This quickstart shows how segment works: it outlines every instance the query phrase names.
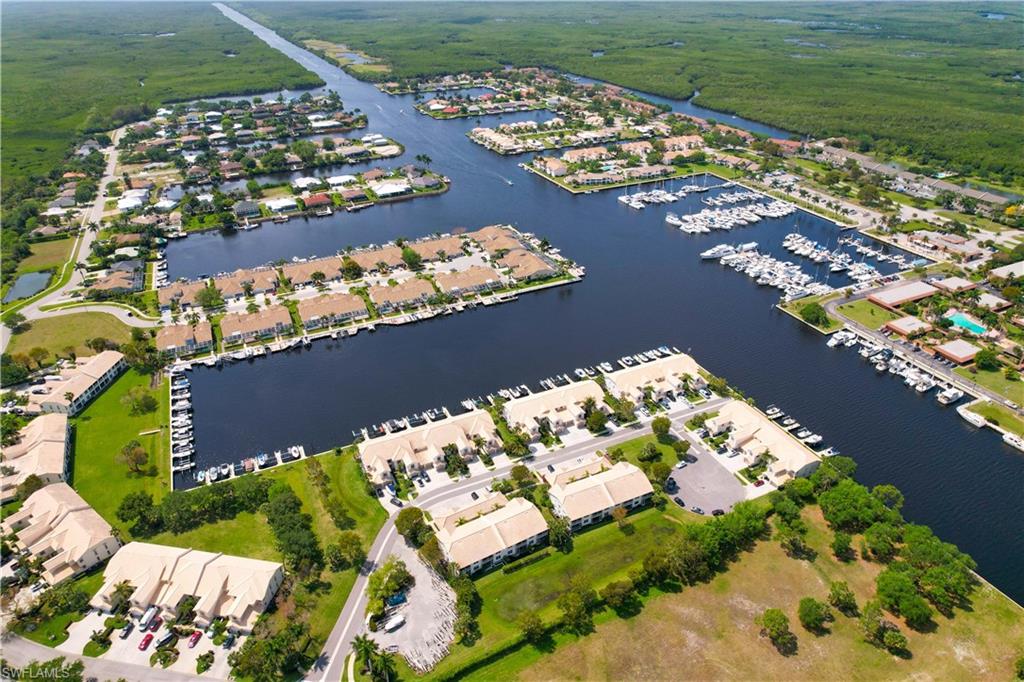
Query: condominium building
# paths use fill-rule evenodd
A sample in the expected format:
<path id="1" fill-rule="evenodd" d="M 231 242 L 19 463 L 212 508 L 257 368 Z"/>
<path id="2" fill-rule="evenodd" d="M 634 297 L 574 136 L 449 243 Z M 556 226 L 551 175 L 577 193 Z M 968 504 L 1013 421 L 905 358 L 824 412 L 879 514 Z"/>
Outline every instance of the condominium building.
<path id="1" fill-rule="evenodd" d="M 548 492 L 553 505 L 554 513 L 568 520 L 573 531 L 609 519 L 616 508 L 621 507 L 628 511 L 636 509 L 648 503 L 653 495 L 653 487 L 644 472 L 628 462 L 611 463 L 608 459 L 596 453 L 554 466 L 554 471 L 546 471 L 543 475 L 550 487 Z"/>
<path id="2" fill-rule="evenodd" d="M 70 457 L 69 425 L 67 415 L 62 413 L 48 413 L 35 418 L 19 431 L 18 443 L 4 448 L 3 455 L 3 465 L 9 472 L 0 476 L 0 502 L 5 503 L 15 498 L 18 488 L 29 476 L 36 475 L 45 485 L 65 481 Z"/>
<path id="3" fill-rule="evenodd" d="M 470 503 L 450 509 L 432 511 L 432 524 L 437 532 L 437 539 L 447 559 L 458 566 L 460 571 L 471 574 L 497 566 L 537 548 L 546 542 L 548 535 L 548 526 L 541 512 L 530 502 L 522 498 L 507 499 L 502 493 L 495 493 Z"/>
<path id="4" fill-rule="evenodd" d="M 120 352 L 108 350 L 93 356 L 78 359 L 74 367 L 61 370 L 59 379 L 48 379 L 43 385 L 33 387 L 29 395 L 27 410 L 31 413 L 61 413 L 73 416 L 77 414 L 94 398 L 104 391 L 127 367 L 124 357 Z"/>

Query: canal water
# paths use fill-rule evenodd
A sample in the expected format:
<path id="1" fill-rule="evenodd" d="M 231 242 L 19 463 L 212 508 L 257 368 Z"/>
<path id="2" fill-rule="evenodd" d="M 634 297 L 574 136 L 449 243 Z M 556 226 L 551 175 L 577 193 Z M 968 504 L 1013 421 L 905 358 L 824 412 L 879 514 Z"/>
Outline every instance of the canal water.
<path id="1" fill-rule="evenodd" d="M 413 111 L 411 98 L 386 96 L 233 11 L 221 9 L 273 46 L 320 75 L 346 102 L 370 115 L 370 130 L 395 137 L 407 146 L 404 162 L 423 152 L 433 158 L 433 167 L 454 179 L 450 193 L 323 219 L 269 226 L 232 236 L 202 235 L 173 242 L 168 251 L 170 273 L 187 275 L 220 271 L 283 257 L 328 253 L 342 247 L 506 221 L 546 237 L 567 256 L 588 267 L 582 282 L 520 297 L 518 301 L 335 341 L 320 341 L 310 348 L 216 369 L 199 367 L 192 374 L 199 466 L 209 466 L 298 443 L 315 452 L 350 441 L 352 429 L 444 404 L 456 410 L 461 400 L 667 343 L 688 352 L 711 371 L 723 375 L 764 406 L 774 402 L 859 463 L 857 478 L 868 486 L 891 481 L 906 494 L 905 516 L 930 527 L 974 556 L 983 575 L 1018 601 L 1024 601 L 1024 516 L 1019 503 L 1024 483 L 1024 456 L 1002 444 L 995 432 L 975 429 L 929 395 L 923 397 L 887 375 L 881 377 L 853 351 L 827 349 L 823 337 L 776 310 L 777 291 L 756 285 L 745 276 L 698 257 L 699 252 L 720 241 L 755 241 L 775 253 L 782 236 L 796 226 L 810 237 L 833 244 L 838 230 L 832 224 L 805 214 L 728 232 L 691 237 L 664 223 L 665 211 L 686 212 L 683 203 L 636 211 L 616 202 L 614 192 L 574 196 L 516 167 L 522 159 L 500 157 L 469 142 L 463 135 L 476 121 L 434 121 Z M 176 485 L 189 486 L 191 477 L 180 477 Z"/>
<path id="2" fill-rule="evenodd" d="M 19 276 L 3 298 L 3 303 L 6 303 L 31 296 L 45 289 L 50 279 L 52 273 L 49 271 L 26 273 Z"/>

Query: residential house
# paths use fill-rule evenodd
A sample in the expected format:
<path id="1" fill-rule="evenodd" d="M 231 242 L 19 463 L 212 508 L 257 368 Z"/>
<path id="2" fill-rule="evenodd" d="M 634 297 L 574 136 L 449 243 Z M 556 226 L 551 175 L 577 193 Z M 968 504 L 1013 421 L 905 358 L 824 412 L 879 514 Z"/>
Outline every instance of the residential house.
<path id="1" fill-rule="evenodd" d="M 686 388 L 686 376 L 696 388 L 705 384 L 699 372 L 700 368 L 693 358 L 685 354 L 672 354 L 647 363 L 623 369 L 607 374 L 605 378 L 608 391 L 617 398 L 629 400 L 637 404 L 642 403 L 648 394 L 655 400 L 659 400 Z"/>
<path id="2" fill-rule="evenodd" d="M 504 283 L 500 274 L 492 267 L 474 265 L 464 270 L 445 273 L 440 272 L 435 274 L 434 279 L 441 291 L 452 296 L 463 296 L 482 292 L 501 287 Z"/>
<path id="3" fill-rule="evenodd" d="M 422 305 L 435 294 L 435 290 L 429 281 L 415 277 L 411 277 L 393 286 L 383 285 L 374 285 L 369 288 L 369 296 L 381 314 L 386 314 L 393 311 Z"/>
<path id="4" fill-rule="evenodd" d="M 230 344 L 243 343 L 290 333 L 294 330 L 290 312 L 286 307 L 279 305 L 274 305 L 252 313 L 234 313 L 226 315 L 222 318 L 220 323 L 224 344 Z"/>
<path id="5" fill-rule="evenodd" d="M 504 404 L 504 415 L 509 426 L 524 432 L 534 441 L 540 437 L 542 426 L 546 426 L 552 434 L 560 434 L 571 428 L 585 428 L 584 403 L 592 399 L 595 404 L 595 409 L 607 412 L 602 388 L 594 381 L 587 380 L 570 384 L 523 397 L 510 400 Z"/>
<path id="6" fill-rule="evenodd" d="M 510 269 L 512 277 L 518 281 L 528 281 L 552 277 L 558 274 L 558 270 L 545 259 L 533 252 L 521 248 L 511 250 L 498 259 L 497 264 Z"/>
<path id="7" fill-rule="evenodd" d="M 543 515 L 538 508 L 524 498 L 507 499 L 502 493 L 494 493 L 468 504 L 459 505 L 453 508 L 432 511 L 432 524 L 444 556 L 463 573 L 473 574 L 501 565 L 509 560 L 523 555 L 544 544 L 548 536 L 548 527 Z"/>
<path id="8" fill-rule="evenodd" d="M 28 413 L 60 413 L 75 416 L 94 398 L 104 391 L 127 367 L 123 354 L 117 351 L 107 350 L 96 355 L 78 359 L 74 367 L 61 370 L 59 379 L 48 379 L 43 385 L 34 387 L 29 393 Z"/>
<path id="9" fill-rule="evenodd" d="M 157 350 L 163 355 L 173 357 L 184 357 L 200 353 L 208 352 L 213 349 L 214 341 L 211 324 L 207 321 L 201 320 L 193 324 L 186 324 L 168 325 L 157 330 L 156 341 Z"/>
<path id="10" fill-rule="evenodd" d="M 548 493 L 551 500 L 553 513 L 566 519 L 574 532 L 588 526 L 611 518 L 614 510 L 621 507 L 628 511 L 634 510 L 647 504 L 653 496 L 653 487 L 645 474 L 637 467 L 627 462 L 612 463 L 605 457 L 595 453 L 553 466 L 554 471 L 545 471 L 542 475 L 550 487 Z"/>
<path id="11" fill-rule="evenodd" d="M 300 300 L 297 304 L 297 312 L 306 330 L 312 330 L 343 323 L 352 320 L 365 318 L 369 316 L 364 300 L 358 295 L 347 293 L 338 293 Z"/>
<path id="12" fill-rule="evenodd" d="M 16 498 L 18 487 L 30 476 L 37 476 L 44 485 L 65 481 L 70 458 L 70 432 L 67 414 L 52 413 L 39 416 L 20 429 L 17 443 L 3 448 L 3 464 L 9 471 L 0 476 L 0 502 L 6 503 Z"/>

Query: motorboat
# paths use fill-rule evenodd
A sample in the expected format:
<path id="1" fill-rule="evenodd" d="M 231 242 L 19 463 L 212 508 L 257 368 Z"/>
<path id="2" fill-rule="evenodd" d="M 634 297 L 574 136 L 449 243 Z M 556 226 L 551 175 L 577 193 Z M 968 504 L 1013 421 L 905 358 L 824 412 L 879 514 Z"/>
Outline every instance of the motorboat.
<path id="1" fill-rule="evenodd" d="M 1024 439 L 1014 434 L 1008 432 L 1003 434 L 1003 442 L 1018 450 L 1024 452 Z"/>
<path id="2" fill-rule="evenodd" d="M 983 416 L 968 409 L 969 405 L 962 405 L 956 408 L 959 415 L 966 421 L 979 428 L 986 426 L 986 421 Z"/>
<path id="3" fill-rule="evenodd" d="M 937 400 L 940 404 L 947 405 L 954 403 L 961 399 L 964 395 L 963 391 L 952 386 L 949 386 L 940 391 L 937 395 Z"/>

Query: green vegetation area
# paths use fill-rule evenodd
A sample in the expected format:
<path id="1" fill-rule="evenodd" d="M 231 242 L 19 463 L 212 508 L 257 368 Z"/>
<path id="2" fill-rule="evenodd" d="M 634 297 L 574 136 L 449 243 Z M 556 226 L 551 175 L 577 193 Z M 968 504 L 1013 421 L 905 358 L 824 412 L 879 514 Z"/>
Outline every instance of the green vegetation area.
<path id="1" fill-rule="evenodd" d="M 843 323 L 829 315 L 825 312 L 823 304 L 837 298 L 842 294 L 838 292 L 830 292 L 828 293 L 804 298 L 788 302 L 783 302 L 778 305 L 780 309 L 822 332 L 827 334 L 842 328 Z"/>
<path id="2" fill-rule="evenodd" d="M 30 243 L 31 254 L 20 261 L 18 265 L 18 273 L 35 272 L 45 270 L 52 270 L 61 266 L 67 261 L 74 243 L 74 238 L 67 238 Z"/>
<path id="3" fill-rule="evenodd" d="M 29 176 L 48 174 L 62 159 L 78 134 L 106 130 L 144 116 L 162 103 L 208 96 L 262 92 L 278 88 L 319 85 L 317 78 L 227 18 L 211 5 L 92 3 L 52 3 L 41 7 L 26 2 L 5 6 L 2 97 L 4 101 L 2 155 L 3 186 L 6 194 Z"/>
<path id="4" fill-rule="evenodd" d="M 115 512 L 123 497 L 128 493 L 140 491 L 148 492 L 158 499 L 169 491 L 170 477 L 168 420 L 169 408 L 169 393 L 165 379 L 155 388 L 151 388 L 151 377 L 130 369 L 109 387 L 74 420 L 75 434 L 73 461 L 72 486 L 106 520 L 123 531 L 123 537 L 129 537 L 127 526 L 117 520 Z M 137 441 L 149 456 L 142 473 L 134 473 L 116 460 L 121 450 L 130 441 Z M 123 401 L 133 391 L 147 391 L 156 399 L 157 405 L 154 410 L 133 416 Z"/>
<path id="5" fill-rule="evenodd" d="M 856 301 L 839 305 L 837 311 L 845 316 L 858 323 L 873 330 L 877 330 L 891 320 L 899 319 L 900 315 L 884 309 L 865 299 L 861 299 Z"/>
<path id="6" fill-rule="evenodd" d="M 1011 66 L 1021 62 L 1020 6 L 994 2 L 983 9 L 1005 15 L 1002 21 L 985 18 L 979 4 L 929 5 L 918 3 L 852 4 L 688 3 L 684 11 L 671 3 L 564 5 L 454 3 L 361 5 L 327 5 L 312 13 L 300 3 L 240 3 L 241 10 L 298 43 L 312 38 L 340 42 L 385 61 L 392 73 L 357 72 L 361 77 L 382 79 L 500 68 L 503 64 L 545 65 L 666 96 L 684 98 L 700 90 L 699 103 L 723 112 L 735 113 L 802 134 L 849 136 L 862 151 L 915 160 L 919 165 L 942 164 L 966 176 L 983 176 L 1018 187 L 1024 174 L 1019 116 L 1022 85 Z"/>
<path id="7" fill-rule="evenodd" d="M 988 402 L 982 402 L 969 407 L 970 410 L 986 418 L 986 420 L 1024 438 L 1024 421 L 1013 412 L 1007 408 L 996 403 Z"/>
<path id="8" fill-rule="evenodd" d="M 858 560 L 838 561 L 828 547 L 830 533 L 817 508 L 809 508 L 802 516 L 808 526 L 807 543 L 818 555 L 811 563 L 789 557 L 777 542 L 762 542 L 710 582 L 647 601 L 640 616 L 622 619 L 607 611 L 595 618 L 595 632 L 585 637 L 559 631 L 548 645 L 555 650 L 549 655 L 539 647 L 525 646 L 462 679 L 566 680 L 571 679 L 634 679 L 640 670 L 647 679 L 676 679 L 685 660 L 686 677 L 694 679 L 906 679 L 918 676 L 940 679 L 1009 678 L 1024 630 L 1020 608 L 985 584 L 974 593 L 972 607 L 950 618 L 937 614 L 935 632 L 921 633 L 904 629 L 912 655 L 898 656 L 864 642 L 857 618 L 836 614 L 826 633 L 812 633 L 799 626 L 796 606 L 807 594 L 824 601 L 831 581 L 845 580 L 861 605 L 874 594 L 874 579 L 881 565 Z M 795 655 L 778 655 L 767 638 L 760 637 L 752 616 L 769 607 L 781 608 L 789 617 L 798 643 Z"/>
<path id="9" fill-rule="evenodd" d="M 1024 381 L 1017 379 L 1013 380 L 1007 379 L 1003 371 L 972 370 L 961 366 L 954 371 L 967 379 L 968 379 L 1019 404 L 1024 404 Z"/>
<path id="10" fill-rule="evenodd" d="M 67 628 L 73 623 L 82 619 L 88 611 L 87 605 L 83 609 L 73 608 L 69 604 L 67 608 L 43 608 L 32 615 L 13 624 L 12 630 L 19 635 L 44 646 L 54 647 L 65 641 L 68 637 Z M 99 590 L 103 583 L 103 573 L 100 569 L 76 577 L 61 585 L 61 594 L 80 591 L 90 598 Z"/>
<path id="11" fill-rule="evenodd" d="M 89 339 L 104 338 L 119 344 L 130 340 L 130 328 L 111 314 L 96 312 L 83 312 L 70 315 L 63 315 L 38 319 L 27 323 L 28 330 L 12 335 L 8 351 L 12 355 L 26 353 L 33 348 L 40 347 L 46 349 L 51 356 L 68 356 L 67 348 L 74 348 L 75 353 L 82 356 L 94 354 L 85 344 Z"/>

